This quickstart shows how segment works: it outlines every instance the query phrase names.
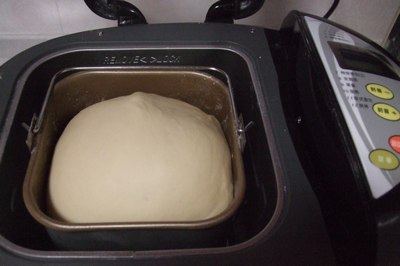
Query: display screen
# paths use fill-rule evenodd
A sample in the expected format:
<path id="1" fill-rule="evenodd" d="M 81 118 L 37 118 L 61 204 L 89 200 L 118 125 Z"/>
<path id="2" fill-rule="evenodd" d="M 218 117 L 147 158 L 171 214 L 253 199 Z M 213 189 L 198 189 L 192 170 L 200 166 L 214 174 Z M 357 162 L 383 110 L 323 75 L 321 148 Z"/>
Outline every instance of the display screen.
<path id="1" fill-rule="evenodd" d="M 341 68 L 370 73 L 383 76 L 394 79 L 399 79 L 399 76 L 395 73 L 387 60 L 382 56 L 370 50 L 364 49 L 354 46 L 333 42 L 328 42 Z"/>

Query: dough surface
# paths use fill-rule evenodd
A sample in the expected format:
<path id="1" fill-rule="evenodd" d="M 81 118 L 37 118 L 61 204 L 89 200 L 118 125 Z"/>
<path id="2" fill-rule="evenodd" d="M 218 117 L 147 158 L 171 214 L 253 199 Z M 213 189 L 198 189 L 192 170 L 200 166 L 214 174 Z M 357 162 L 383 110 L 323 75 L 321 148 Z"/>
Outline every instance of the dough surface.
<path id="1" fill-rule="evenodd" d="M 49 210 L 52 216 L 72 223 L 179 221 L 197 221 L 213 217 L 227 208 L 233 197 L 230 151 L 219 123 L 214 117 L 206 114 L 197 108 L 181 101 L 152 94 L 137 92 L 131 95 L 112 99 L 92 105 L 78 113 L 69 123 L 62 134 L 55 148 L 49 179 Z"/>

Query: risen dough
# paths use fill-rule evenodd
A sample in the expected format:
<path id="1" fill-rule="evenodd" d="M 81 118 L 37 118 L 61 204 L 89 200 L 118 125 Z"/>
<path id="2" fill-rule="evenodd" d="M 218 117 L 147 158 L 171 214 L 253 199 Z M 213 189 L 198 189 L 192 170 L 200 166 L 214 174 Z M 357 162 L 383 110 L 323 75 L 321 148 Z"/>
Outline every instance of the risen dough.
<path id="1" fill-rule="evenodd" d="M 120 97 L 95 104 L 83 110 L 69 122 L 57 144 L 52 163 L 49 184 L 49 204 L 52 215 L 69 222 L 78 223 L 156 221 L 189 221 L 200 220 L 212 217 L 225 210 L 232 199 L 231 162 L 229 149 L 218 121 L 212 116 L 206 114 L 197 108 L 181 101 L 156 95 L 137 92 L 129 96 Z"/>

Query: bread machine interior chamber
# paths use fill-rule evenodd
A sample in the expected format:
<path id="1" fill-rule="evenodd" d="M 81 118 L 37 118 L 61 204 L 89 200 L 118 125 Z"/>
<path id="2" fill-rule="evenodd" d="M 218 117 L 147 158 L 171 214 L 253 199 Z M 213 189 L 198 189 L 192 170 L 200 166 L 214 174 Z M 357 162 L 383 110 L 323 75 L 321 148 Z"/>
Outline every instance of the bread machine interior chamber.
<path id="1" fill-rule="evenodd" d="M 2 171 L 1 185 L 10 197 L 6 205 L 2 205 L 2 216 L 12 223 L 1 223 L 0 228 L 5 237 L 15 243 L 24 247 L 42 250 L 105 250 L 192 248 L 204 247 L 229 246 L 245 241 L 253 237 L 269 223 L 277 203 L 276 181 L 268 151 L 268 146 L 260 110 L 249 67 L 243 57 L 236 52 L 222 49 L 147 49 L 135 50 L 123 49 L 110 51 L 92 49 L 57 54 L 51 58 L 44 59 L 27 73 L 22 89 L 16 114 L 5 150 Z M 37 203 L 45 214 L 44 200 L 47 188 L 46 178 L 51 160 L 51 155 L 56 141 L 68 121 L 81 109 L 102 100 L 129 94 L 135 91 L 145 91 L 180 99 L 200 107 L 204 111 L 215 115 L 220 120 L 233 153 L 242 153 L 245 173 L 246 194 L 236 212 L 221 223 L 202 226 L 207 228 L 174 227 L 170 228 L 135 228 L 128 232 L 121 229 L 100 230 L 84 228 L 75 232 L 49 230 L 51 238 L 45 228 L 31 217 L 25 208 L 22 199 L 22 183 L 30 160 L 38 151 L 42 153 L 39 157 L 42 162 L 42 167 L 35 171 L 43 175 L 31 190 L 41 195 L 35 195 Z M 235 106 L 232 115 L 236 116 L 234 121 L 212 111 L 218 109 L 218 100 L 222 107 L 222 112 L 229 113 L 230 106 L 226 106 L 231 101 Z M 143 66 L 131 66 L 138 60 L 143 62 L 149 60 L 163 65 Z M 235 141 L 242 143 L 242 151 L 232 146 Z M 184 58 L 190 58 L 184 66 L 179 66 L 178 62 Z M 225 95 L 218 86 L 218 82 L 230 92 Z M 40 125 L 44 127 L 44 137 L 37 138 L 41 133 Z M 241 197 L 240 192 L 241 188 L 235 186 L 237 197 Z M 51 120 L 42 119 L 47 110 Z M 121 243 L 119 234 L 126 234 Z M 233 160 L 242 158 L 236 158 L 239 154 L 233 154 Z M 29 133 L 25 130 L 30 123 Z M 131 238 L 125 236 L 134 232 Z M 233 162 L 234 168 L 239 166 Z M 32 228 L 27 232 L 26 227 Z"/>

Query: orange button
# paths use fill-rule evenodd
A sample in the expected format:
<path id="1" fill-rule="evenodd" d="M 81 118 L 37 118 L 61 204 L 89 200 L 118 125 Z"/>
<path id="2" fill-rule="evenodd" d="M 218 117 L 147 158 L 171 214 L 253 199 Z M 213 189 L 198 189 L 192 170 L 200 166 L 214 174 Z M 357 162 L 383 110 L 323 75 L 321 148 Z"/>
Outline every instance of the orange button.
<path id="1" fill-rule="evenodd" d="M 398 153 L 400 153 L 400 135 L 396 135 L 389 138 L 389 143 L 392 149 Z"/>

